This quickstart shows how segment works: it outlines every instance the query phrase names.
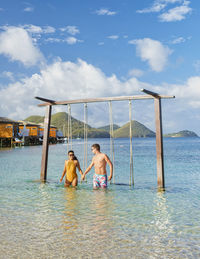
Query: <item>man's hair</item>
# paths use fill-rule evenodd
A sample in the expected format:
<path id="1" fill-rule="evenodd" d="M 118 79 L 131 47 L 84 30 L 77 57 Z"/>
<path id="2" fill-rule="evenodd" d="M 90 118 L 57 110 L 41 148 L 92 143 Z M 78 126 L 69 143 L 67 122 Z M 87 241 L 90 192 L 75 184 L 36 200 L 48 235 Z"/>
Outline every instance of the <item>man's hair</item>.
<path id="1" fill-rule="evenodd" d="M 93 144 L 92 147 L 99 151 L 100 151 L 100 145 L 98 144 Z"/>

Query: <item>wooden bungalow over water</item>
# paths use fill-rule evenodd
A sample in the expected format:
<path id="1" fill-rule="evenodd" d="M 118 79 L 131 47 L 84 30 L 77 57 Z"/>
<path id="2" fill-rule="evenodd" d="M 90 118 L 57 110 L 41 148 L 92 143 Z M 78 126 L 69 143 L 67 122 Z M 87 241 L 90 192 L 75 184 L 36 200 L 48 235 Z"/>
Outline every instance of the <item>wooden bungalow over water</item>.
<path id="1" fill-rule="evenodd" d="M 37 145 L 42 144 L 43 140 L 44 126 L 43 124 L 38 124 L 26 121 L 15 121 L 5 117 L 0 117 L 0 147 L 10 147 L 18 145 Z M 57 127 L 51 125 L 50 128 L 49 143 L 53 144 L 57 143 Z"/>
<path id="2" fill-rule="evenodd" d="M 24 145 L 37 145 L 41 144 L 39 138 L 40 137 L 39 134 L 40 125 L 38 124 L 26 121 L 19 121 L 19 133 L 23 139 Z"/>
<path id="3" fill-rule="evenodd" d="M 50 127 L 49 138 L 49 143 L 55 144 L 56 142 L 57 144 L 57 131 L 58 131 L 56 126 L 51 125 Z M 43 138 L 44 132 L 44 124 L 40 124 L 39 130 L 39 134 L 40 138 L 44 139 Z"/>
<path id="4" fill-rule="evenodd" d="M 19 122 L 9 119 L 5 117 L 0 117 L 0 147 L 11 147 L 14 139 L 16 137 L 18 137 Z"/>

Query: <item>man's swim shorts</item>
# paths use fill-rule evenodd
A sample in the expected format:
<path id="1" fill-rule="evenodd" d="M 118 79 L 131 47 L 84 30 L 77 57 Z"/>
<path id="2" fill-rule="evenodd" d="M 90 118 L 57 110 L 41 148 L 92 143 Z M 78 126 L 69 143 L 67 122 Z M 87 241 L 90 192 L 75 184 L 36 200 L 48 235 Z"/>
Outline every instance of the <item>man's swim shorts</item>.
<path id="1" fill-rule="evenodd" d="M 107 186 L 107 175 L 104 175 L 94 174 L 93 179 L 93 188 L 99 188 L 97 187 L 106 188 Z"/>

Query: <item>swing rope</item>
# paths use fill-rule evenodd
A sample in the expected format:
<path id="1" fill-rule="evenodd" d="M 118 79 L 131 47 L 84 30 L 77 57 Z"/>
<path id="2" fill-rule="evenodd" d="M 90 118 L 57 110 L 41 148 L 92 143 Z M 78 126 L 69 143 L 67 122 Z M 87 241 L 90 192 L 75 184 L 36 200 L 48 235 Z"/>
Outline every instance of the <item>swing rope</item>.
<path id="1" fill-rule="evenodd" d="M 71 112 L 71 106 L 72 105 L 68 104 L 68 140 L 67 149 L 68 149 L 67 151 L 68 153 L 70 148 L 72 151 L 72 127 Z"/>
<path id="2" fill-rule="evenodd" d="M 88 114 L 87 103 L 85 103 L 84 106 L 84 156 L 83 167 L 85 171 L 87 168 L 87 155 L 88 151 L 87 149 L 88 145 L 87 141 L 88 135 Z"/>
<path id="3" fill-rule="evenodd" d="M 129 102 L 129 117 L 130 125 L 129 129 L 130 141 L 130 179 L 129 183 L 130 187 L 132 185 L 134 185 L 133 167 L 133 153 L 132 138 L 132 103 L 130 99 Z"/>
<path id="4" fill-rule="evenodd" d="M 115 154 L 114 153 L 114 137 L 113 122 L 112 106 L 112 102 L 110 100 L 109 103 L 109 112 L 110 128 L 110 158 L 112 162 L 113 166 L 113 178 L 112 182 L 115 183 L 114 165 Z"/>

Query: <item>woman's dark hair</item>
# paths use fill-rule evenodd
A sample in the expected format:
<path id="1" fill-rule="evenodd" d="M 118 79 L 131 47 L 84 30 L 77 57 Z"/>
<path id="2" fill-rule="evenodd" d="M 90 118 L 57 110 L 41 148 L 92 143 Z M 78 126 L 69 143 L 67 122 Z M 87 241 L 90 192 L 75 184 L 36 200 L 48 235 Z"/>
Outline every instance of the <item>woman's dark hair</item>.
<path id="1" fill-rule="evenodd" d="M 74 154 L 74 151 L 73 150 L 69 150 L 68 152 L 68 156 L 71 152 L 72 153 Z M 73 160 L 77 160 L 78 161 L 77 157 L 74 155 Z"/>

